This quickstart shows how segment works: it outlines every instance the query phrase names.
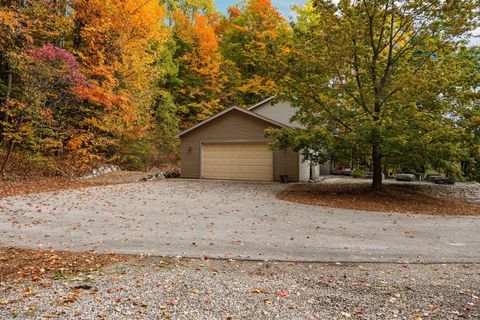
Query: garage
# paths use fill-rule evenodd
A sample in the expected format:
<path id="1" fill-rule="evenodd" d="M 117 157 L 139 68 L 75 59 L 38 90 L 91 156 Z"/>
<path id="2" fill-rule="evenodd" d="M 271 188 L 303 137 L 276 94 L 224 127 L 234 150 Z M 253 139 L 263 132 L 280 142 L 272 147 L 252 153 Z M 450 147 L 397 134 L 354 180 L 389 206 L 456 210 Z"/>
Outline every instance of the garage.
<path id="1" fill-rule="evenodd" d="M 268 147 L 266 143 L 253 143 L 202 143 L 202 158 L 201 162 L 202 170 L 202 178 L 211 179 L 251 180 L 264 181 L 273 181 L 273 153 Z"/>
<path id="2" fill-rule="evenodd" d="M 289 181 L 299 181 L 300 175 L 300 154 L 292 150 L 269 150 L 269 144 L 275 139 L 265 133 L 268 128 L 288 128 L 288 126 L 239 107 L 231 107 L 179 133 L 176 137 L 180 139 L 181 157 L 181 177 L 187 179 L 198 178 L 227 180 L 280 181 L 282 176 L 288 176 Z"/>

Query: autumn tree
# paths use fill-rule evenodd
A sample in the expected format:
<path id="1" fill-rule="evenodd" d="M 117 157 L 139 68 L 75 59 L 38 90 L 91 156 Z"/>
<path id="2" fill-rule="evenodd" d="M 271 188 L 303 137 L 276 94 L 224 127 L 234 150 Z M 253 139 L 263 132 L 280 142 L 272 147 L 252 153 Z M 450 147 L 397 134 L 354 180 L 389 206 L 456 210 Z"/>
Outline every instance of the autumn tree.
<path id="1" fill-rule="evenodd" d="M 35 155 L 44 156 L 63 155 L 66 148 L 73 152 L 77 147 L 72 143 L 81 132 L 78 122 L 85 117 L 79 107 L 80 101 L 79 92 L 82 92 L 87 85 L 85 77 L 81 72 L 81 68 L 74 56 L 66 51 L 50 45 L 29 50 L 23 55 L 18 67 L 22 71 L 20 80 L 23 89 L 30 94 L 6 102 L 1 109 L 8 119 L 0 122 L 3 127 L 3 137 L 9 146 L 0 170 L 4 172 L 15 146 L 19 146 Z"/>
<path id="2" fill-rule="evenodd" d="M 452 53 L 457 51 L 464 43 L 463 38 L 477 26 L 478 8 L 476 1 L 407 1 L 374 0 L 370 1 L 340 1 L 338 5 L 330 1 L 311 1 L 300 12 L 294 28 L 294 44 L 290 58 L 291 66 L 283 84 L 284 95 L 293 102 L 298 109 L 295 119 L 305 125 L 306 129 L 292 132 L 282 131 L 278 133 L 278 143 L 303 150 L 309 158 L 323 160 L 322 149 L 326 149 L 331 156 L 347 150 L 368 156 L 373 168 L 373 190 L 380 190 L 382 183 L 382 168 L 386 161 L 390 162 L 407 157 L 415 158 L 419 161 L 428 161 L 451 176 L 459 172 L 458 164 L 466 152 L 458 142 L 462 132 L 450 115 L 455 106 L 447 92 L 460 72 L 450 67 Z"/>
<path id="3" fill-rule="evenodd" d="M 25 57 L 25 52 L 36 45 L 40 45 L 46 42 L 60 42 L 70 29 L 70 18 L 60 13 L 60 2 L 42 1 L 25 1 L 2 1 L 0 5 L 0 146 L 6 147 L 6 155 L 2 165 L 3 172 L 18 141 L 18 132 L 22 127 L 25 116 L 22 110 L 30 106 L 25 105 L 27 96 L 22 73 L 26 71 L 21 67 L 28 58 L 28 53 Z"/>
<path id="4" fill-rule="evenodd" d="M 48 1 L 27 1 L 1 1 L 0 7 L 0 102 L 6 102 L 14 96 L 13 92 L 17 86 L 15 76 L 15 64 L 24 51 L 36 45 L 42 45 L 46 42 L 59 42 L 62 37 L 68 32 L 71 20 L 67 17 L 58 14 L 59 4 Z"/>
<path id="5" fill-rule="evenodd" d="M 223 109 L 222 98 L 225 95 L 224 88 L 227 79 L 222 70 L 223 60 L 218 47 L 218 38 L 215 32 L 215 16 L 205 16 L 198 14 L 194 16 L 193 21 L 181 12 L 175 14 L 175 23 L 173 32 L 176 43 L 176 51 L 175 55 L 179 66 L 178 81 L 173 87 L 175 96 L 175 100 L 183 119 L 184 125 L 204 119 L 214 114 Z"/>
<path id="6" fill-rule="evenodd" d="M 171 19 L 172 24 L 174 20 L 174 15 L 178 12 L 180 12 L 189 19 L 193 20 L 196 14 L 206 15 L 210 15 L 215 14 L 215 5 L 213 0 L 160 0 L 164 4 L 168 11 L 168 15 Z"/>
<path id="7" fill-rule="evenodd" d="M 277 9 L 272 6 L 270 0 L 249 0 L 234 7 L 229 8 L 228 18 L 222 22 L 221 31 L 221 52 L 225 60 L 233 62 L 237 72 L 241 76 L 237 79 L 233 78 L 231 82 L 237 80 L 236 85 L 237 102 L 242 105 L 250 105 L 259 101 L 263 98 L 277 94 L 278 85 L 277 80 L 281 77 L 283 70 L 286 70 L 286 55 L 289 51 L 290 29 L 286 20 Z"/>
<path id="8" fill-rule="evenodd" d="M 104 145 L 103 152 L 112 157 L 120 157 L 121 160 L 139 167 L 145 158 L 144 152 L 148 152 L 146 140 L 152 127 L 152 114 L 151 109 L 155 99 L 155 87 L 158 71 L 155 67 L 158 53 L 157 47 L 163 43 L 167 37 L 167 32 L 164 26 L 164 10 L 157 0 L 138 1 L 102 0 L 77 0 L 72 4 L 75 11 L 75 30 L 73 46 L 86 70 L 89 86 L 82 94 L 87 103 L 99 111 L 99 117 L 88 119 L 88 123 L 96 132 L 96 142 Z"/>

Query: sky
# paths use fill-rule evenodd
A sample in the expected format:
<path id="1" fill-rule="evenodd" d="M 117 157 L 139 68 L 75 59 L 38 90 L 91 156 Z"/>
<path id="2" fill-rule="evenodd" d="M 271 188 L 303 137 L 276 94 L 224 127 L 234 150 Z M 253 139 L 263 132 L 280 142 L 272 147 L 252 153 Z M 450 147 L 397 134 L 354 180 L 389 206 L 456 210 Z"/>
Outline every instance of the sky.
<path id="1" fill-rule="evenodd" d="M 306 1 L 292 0 L 271 0 L 273 6 L 279 9 L 284 17 L 290 18 L 292 15 L 290 8 L 293 5 L 301 5 Z M 232 6 L 241 1 L 242 0 L 215 0 L 216 5 L 217 9 L 221 12 L 226 13 L 228 7 Z M 480 38 L 476 38 L 472 39 L 471 44 L 474 45 L 480 45 Z M 480 36 L 480 28 L 473 33 Z"/>

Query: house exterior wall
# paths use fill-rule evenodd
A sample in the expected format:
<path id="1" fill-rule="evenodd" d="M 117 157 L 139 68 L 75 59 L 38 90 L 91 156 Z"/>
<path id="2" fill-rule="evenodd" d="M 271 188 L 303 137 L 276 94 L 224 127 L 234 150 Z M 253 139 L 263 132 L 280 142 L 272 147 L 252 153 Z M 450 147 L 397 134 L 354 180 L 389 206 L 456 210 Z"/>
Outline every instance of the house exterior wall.
<path id="1" fill-rule="evenodd" d="M 331 170 L 333 169 L 331 160 L 328 160 L 324 163 L 319 165 L 319 174 L 320 176 L 329 175 L 331 174 Z"/>
<path id="2" fill-rule="evenodd" d="M 311 164 L 309 160 L 305 160 L 305 162 L 301 153 L 299 153 L 299 181 L 300 181 L 304 182 L 309 180 L 310 178 L 311 168 Z"/>
<path id="3" fill-rule="evenodd" d="M 184 178 L 201 178 L 201 143 L 212 142 L 270 142 L 274 139 L 270 137 L 265 137 L 265 129 L 273 126 L 272 124 L 236 110 L 233 110 L 181 136 L 181 176 Z M 279 174 L 288 174 L 291 181 L 298 181 L 298 153 L 291 151 L 274 151 L 274 180 L 279 181 Z"/>
<path id="4" fill-rule="evenodd" d="M 292 106 L 290 102 L 282 101 L 273 104 L 269 101 L 265 103 L 254 108 L 249 111 L 251 111 L 265 117 L 286 125 L 297 128 L 303 127 L 297 122 L 291 122 L 290 120 L 294 115 L 296 113 L 296 109 Z"/>
<path id="5" fill-rule="evenodd" d="M 280 175 L 287 175 L 289 180 L 290 181 L 295 182 L 299 181 L 299 164 L 298 159 L 299 161 L 298 153 L 290 150 L 279 150 L 274 152 L 274 181 L 280 181 Z"/>
<path id="6" fill-rule="evenodd" d="M 320 165 L 317 165 L 312 167 L 312 174 L 311 178 L 314 179 L 319 178 L 320 174 Z"/>

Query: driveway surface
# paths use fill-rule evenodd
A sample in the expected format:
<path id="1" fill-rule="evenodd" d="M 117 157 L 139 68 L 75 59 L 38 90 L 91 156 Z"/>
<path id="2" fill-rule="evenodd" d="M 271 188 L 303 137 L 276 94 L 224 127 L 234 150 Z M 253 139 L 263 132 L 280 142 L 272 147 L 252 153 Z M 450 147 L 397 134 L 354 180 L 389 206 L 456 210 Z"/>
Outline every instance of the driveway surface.
<path id="1" fill-rule="evenodd" d="M 110 252 L 153 255 L 293 261 L 351 262 L 480 262 L 480 217 L 461 217 L 415 216 L 325 208 L 286 202 L 276 199 L 275 195 L 286 186 L 277 184 L 190 180 L 179 179 L 80 189 L 0 199 L 0 246 L 7 246 L 51 248 L 63 250 Z"/>

